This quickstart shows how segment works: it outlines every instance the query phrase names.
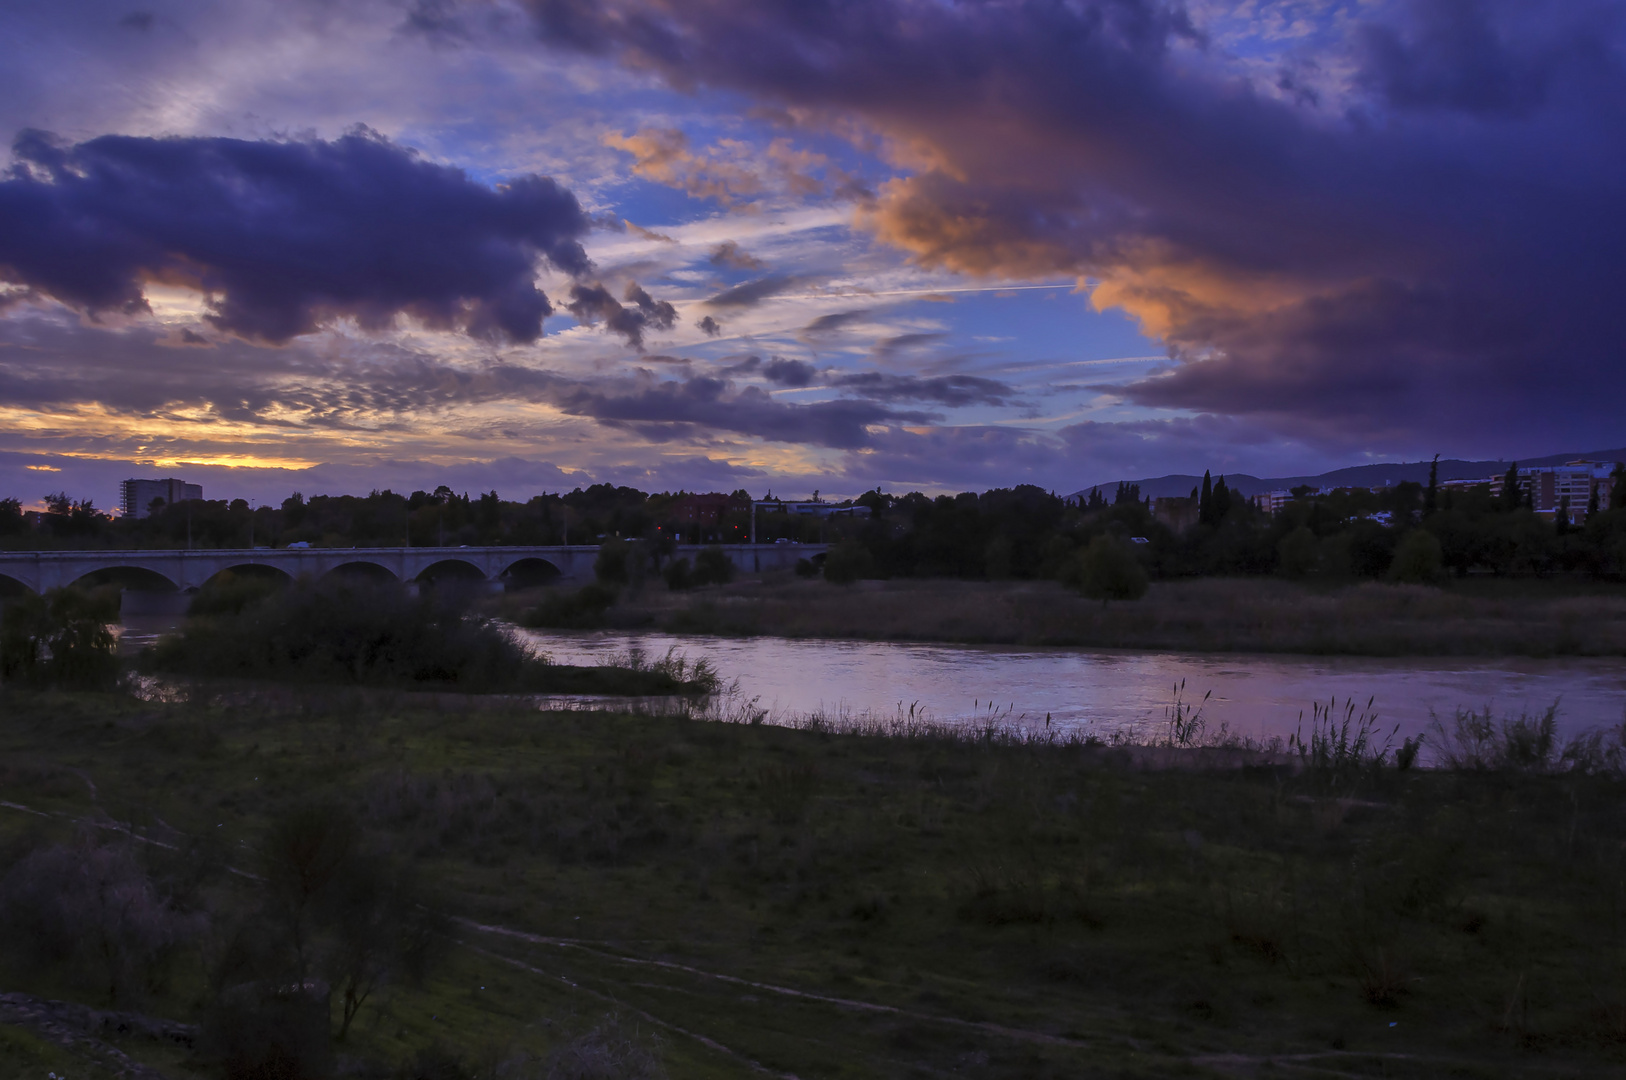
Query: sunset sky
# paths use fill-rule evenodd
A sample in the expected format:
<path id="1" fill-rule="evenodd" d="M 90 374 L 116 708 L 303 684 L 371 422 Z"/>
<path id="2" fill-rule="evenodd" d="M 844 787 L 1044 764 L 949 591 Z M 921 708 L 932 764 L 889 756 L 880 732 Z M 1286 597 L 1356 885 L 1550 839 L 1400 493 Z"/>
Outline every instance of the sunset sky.
<path id="1" fill-rule="evenodd" d="M 1032 482 L 1063 493 L 1109 479 L 1183 472 L 1309 473 L 1369 461 L 1521 456 L 1620 446 L 1623 438 L 1626 241 L 1626 2 L 1530 0 L 1007 0 L 165 0 L 118 3 L 11 0 L 0 9 L 0 143 L 11 148 L 0 185 L 0 492 L 33 501 L 59 487 L 107 506 L 126 475 L 183 475 L 217 498 L 454 486 L 517 498 L 604 480 L 654 490 L 955 491 Z"/>

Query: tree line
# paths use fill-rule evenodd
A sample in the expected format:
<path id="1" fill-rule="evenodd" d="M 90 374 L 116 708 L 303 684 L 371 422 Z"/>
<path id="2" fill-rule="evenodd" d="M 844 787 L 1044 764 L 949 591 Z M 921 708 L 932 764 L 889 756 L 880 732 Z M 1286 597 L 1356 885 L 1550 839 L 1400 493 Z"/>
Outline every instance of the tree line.
<path id="1" fill-rule="evenodd" d="M 868 491 L 850 504 L 868 509 L 869 516 L 820 518 L 758 509 L 755 523 L 758 540 L 829 541 L 836 545 L 829 567 L 845 577 L 1079 580 L 1082 555 L 1099 536 L 1125 546 L 1150 579 L 1271 574 L 1332 579 L 1432 579 L 1447 575 L 1626 574 L 1626 469 L 1618 468 L 1612 495 L 1600 506 L 1596 488 L 1580 523 L 1536 514 L 1519 489 L 1515 465 L 1496 494 L 1489 483 L 1465 488 L 1407 482 L 1377 491 L 1296 489 L 1289 503 L 1268 513 L 1209 473 L 1186 500 L 1163 500 L 1160 511 L 1131 484 L 1070 499 L 1031 485 L 939 496 Z M 0 547 L 222 548 L 306 543 L 315 546 L 400 546 L 611 544 L 642 540 L 661 553 L 677 542 L 738 543 L 751 537 L 750 495 L 741 490 L 714 522 L 680 521 L 683 492 L 651 494 L 629 487 L 600 484 L 520 501 L 502 499 L 495 491 L 469 496 L 444 487 L 405 495 L 380 490 L 365 496 L 290 496 L 277 506 L 202 500 L 156 507 L 146 518 L 108 518 L 86 501 L 53 494 L 36 525 L 25 519 L 18 499 L 0 500 Z"/>

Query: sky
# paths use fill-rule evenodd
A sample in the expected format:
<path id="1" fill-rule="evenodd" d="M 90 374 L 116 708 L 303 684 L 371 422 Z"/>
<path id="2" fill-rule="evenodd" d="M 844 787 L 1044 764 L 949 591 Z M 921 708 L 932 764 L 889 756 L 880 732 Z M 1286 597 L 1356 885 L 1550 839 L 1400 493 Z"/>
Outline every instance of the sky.
<path id="1" fill-rule="evenodd" d="M 1348 465 L 1432 457 L 1516 458 L 1621 444 L 1626 256 L 1626 0 L 262 0 L 9 0 L 0 13 L 0 491 L 32 504 L 57 489 L 109 506 L 123 477 L 176 475 L 203 483 L 208 498 L 452 488 L 520 498 L 595 483 L 792 496 L 980 490 L 1029 482 L 1062 493 L 1118 478 L 1205 471 L 1297 476 Z"/>

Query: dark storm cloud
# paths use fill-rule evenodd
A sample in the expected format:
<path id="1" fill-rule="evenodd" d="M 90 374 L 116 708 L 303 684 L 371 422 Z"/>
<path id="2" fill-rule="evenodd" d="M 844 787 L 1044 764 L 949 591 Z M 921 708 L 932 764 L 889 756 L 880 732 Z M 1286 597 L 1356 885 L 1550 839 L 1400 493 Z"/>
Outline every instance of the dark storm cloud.
<path id="1" fill-rule="evenodd" d="M 904 400 L 932 401 L 950 407 L 962 407 L 977 404 L 1006 405 L 1016 392 L 1013 387 L 997 380 L 967 375 L 955 375 L 931 377 L 904 376 L 872 372 L 864 372 L 839 376 L 829 380 L 830 386 L 872 399 L 889 401 Z"/>
<path id="2" fill-rule="evenodd" d="M 1161 0 L 1042 0 L 941 4 L 902 0 L 722 0 L 684 5 L 655 0 L 532 0 L 531 8 L 546 41 L 618 59 L 681 88 L 724 88 L 817 129 L 869 133 L 907 152 L 915 171 L 883 186 L 862 217 L 874 233 L 929 266 L 998 278 L 1064 274 L 1096 279 L 1095 303 L 1127 310 L 1174 350 L 1175 372 L 1128 389 L 1143 404 L 1251 416 L 1284 430 L 1296 424 L 1343 442 L 1495 448 L 1510 424 L 1539 439 L 1604 443 L 1617 431 L 1626 371 L 1619 358 L 1626 318 L 1615 284 L 1626 277 L 1626 2 L 1551 5 L 1509 0 L 1418 0 L 1362 10 L 1348 37 L 1307 58 L 1290 78 L 1227 67 L 1178 4 Z"/>
<path id="3" fill-rule="evenodd" d="M 714 317 L 707 315 L 702 318 L 695 323 L 696 328 L 701 330 L 705 334 L 710 337 L 714 337 L 720 335 L 722 329 L 721 325 Z"/>
<path id="4" fill-rule="evenodd" d="M 21 134 L 12 148 L 17 163 L 0 185 L 0 277 L 89 313 L 145 308 L 144 285 L 155 282 L 189 285 L 211 296 L 211 324 L 244 338 L 281 343 L 346 315 L 369 329 L 384 328 L 402 313 L 435 328 L 457 328 L 481 338 L 534 342 L 553 308 L 533 280 L 540 259 L 574 275 L 589 268 L 580 241 L 590 224 L 573 195 L 550 179 L 526 175 L 494 190 L 367 132 L 330 141 L 258 142 L 220 138 L 152 138 L 105 136 L 67 147 L 41 132 Z"/>
<path id="5" fill-rule="evenodd" d="M 593 385 L 580 385 L 555 395 L 556 404 L 568 413 L 631 429 L 652 440 L 685 439 L 712 432 L 729 432 L 775 441 L 849 449 L 867 446 L 872 439 L 870 426 L 904 423 L 926 423 L 936 418 L 930 414 L 895 410 L 870 401 L 845 400 L 802 405 L 784 404 L 756 386 L 735 390 L 726 379 L 702 376 L 681 380 L 645 379 Z"/>
<path id="6" fill-rule="evenodd" d="M 818 370 L 811 364 L 802 361 L 775 356 L 763 366 L 763 375 L 770 381 L 785 387 L 804 387 L 811 384 Z"/>
<path id="7" fill-rule="evenodd" d="M 654 299 L 634 281 L 627 288 L 622 298 L 633 306 L 627 307 L 617 301 L 601 283 L 572 286 L 568 310 L 583 324 L 593 324 L 603 321 L 607 330 L 624 336 L 629 345 L 641 350 L 644 343 L 644 333 L 647 329 L 670 330 L 676 322 L 676 308 L 669 302 Z"/>
<path id="8" fill-rule="evenodd" d="M 798 388 L 810 385 L 819 372 L 814 366 L 805 362 L 777 356 L 771 357 L 765 364 L 759 356 L 753 355 L 721 369 L 724 375 L 760 376 L 777 385 L 789 388 Z"/>
<path id="9" fill-rule="evenodd" d="M 749 307 L 774 296 L 784 293 L 801 284 L 801 278 L 789 275 L 769 275 L 722 291 L 705 301 L 707 305 L 715 307 Z"/>

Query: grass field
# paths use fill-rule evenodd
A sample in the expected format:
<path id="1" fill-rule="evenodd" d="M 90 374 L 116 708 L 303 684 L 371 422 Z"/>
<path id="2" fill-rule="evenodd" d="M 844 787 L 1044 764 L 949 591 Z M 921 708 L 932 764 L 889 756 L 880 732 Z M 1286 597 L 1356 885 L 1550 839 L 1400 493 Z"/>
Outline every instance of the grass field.
<path id="1" fill-rule="evenodd" d="M 1446 655 L 1626 655 L 1626 587 L 1615 584 L 1551 580 L 1468 580 L 1441 588 L 1370 583 L 1338 586 L 1304 585 L 1277 579 L 1204 579 L 1154 583 L 1143 600 L 1100 604 L 1052 582 L 977 582 L 950 580 L 865 581 L 846 588 L 781 576 L 688 592 L 669 592 L 657 586 L 624 598 L 604 615 L 604 625 L 694 633 L 1153 649 L 1387 656 Z M 535 602 L 535 596 L 513 596 L 503 602 L 511 617 Z"/>
<path id="2" fill-rule="evenodd" d="M 340 1074 L 414 1078 L 673 1075 L 678 1077 L 1477 1076 L 1619 1075 L 1626 1070 L 1626 788 L 1616 773 L 1375 769 L 1336 760 L 1310 771 L 1248 755 L 1166 751 L 1159 769 L 1126 749 L 911 732 L 851 734 L 610 713 L 434 709 L 326 691 L 272 704 L 149 703 L 91 694 L 0 698 L 0 874 L 52 844 L 135 859 L 151 881 L 186 899 L 192 931 L 113 1003 L 95 955 L 43 966 L 7 945 L 0 988 L 195 1023 L 208 1008 L 227 933 L 267 902 L 259 874 L 278 822 L 305 806 L 334 805 L 354 816 L 367 850 L 409 869 L 446 928 L 422 981 L 398 974 L 362 1007 L 336 1058 Z M 21 1026 L 0 1024 L 0 1066 L 13 1075 L 114 1076 L 82 1059 L 64 1074 L 61 1052 Z M 116 1046 L 174 1078 L 215 1075 L 196 1052 L 128 1037 Z"/>

